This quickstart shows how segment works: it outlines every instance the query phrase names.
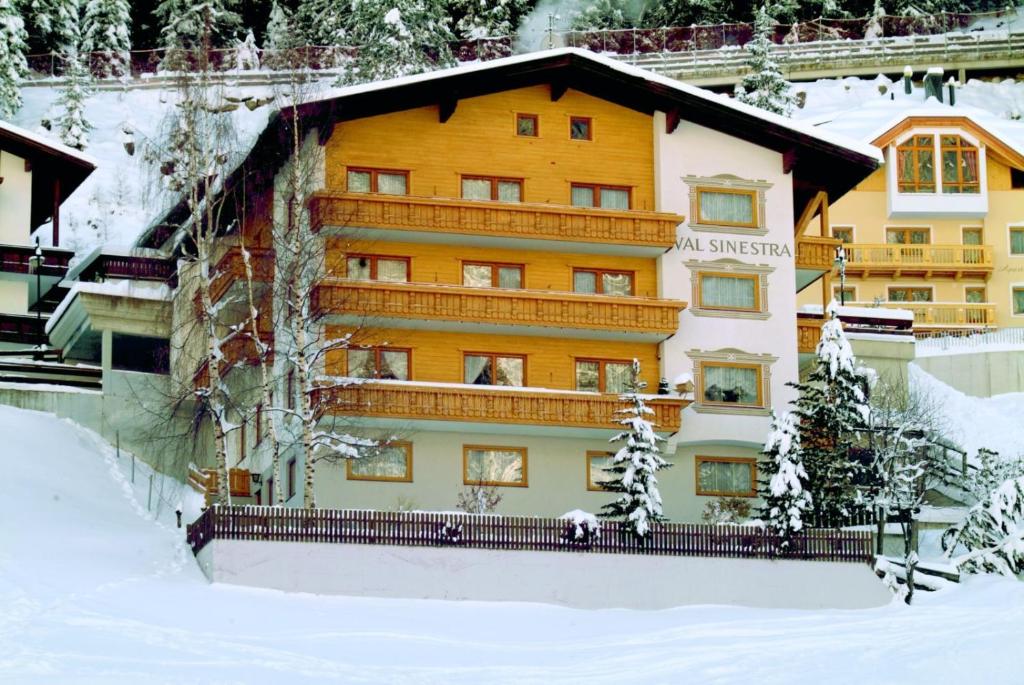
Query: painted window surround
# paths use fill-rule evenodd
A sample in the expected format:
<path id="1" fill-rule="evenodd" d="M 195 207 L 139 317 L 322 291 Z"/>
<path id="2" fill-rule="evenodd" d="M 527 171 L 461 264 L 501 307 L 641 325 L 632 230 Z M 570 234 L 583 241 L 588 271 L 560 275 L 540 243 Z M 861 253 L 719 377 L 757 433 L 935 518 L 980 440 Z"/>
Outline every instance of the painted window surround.
<path id="1" fill-rule="evenodd" d="M 689 189 L 690 219 L 688 225 L 693 231 L 759 236 L 768 234 L 766 222 L 766 192 L 774 184 L 759 180 L 749 180 L 730 174 L 720 174 L 715 176 L 704 177 L 700 176 L 687 176 L 683 178 Z M 755 211 L 755 226 L 751 227 L 731 225 L 705 224 L 701 222 L 699 194 L 701 190 L 709 191 L 724 190 L 752 191 L 756 194 Z"/>
<path id="2" fill-rule="evenodd" d="M 771 394 L 771 367 L 779 358 L 769 354 L 758 354 L 750 353 L 734 348 L 724 348 L 716 351 L 690 350 L 685 354 L 693 361 L 694 400 L 690 407 L 698 413 L 756 416 L 766 416 L 770 414 L 772 405 Z M 760 385 L 760 406 L 717 404 L 709 404 L 704 399 L 704 375 L 701 367 L 707 363 L 713 364 L 752 365 L 760 367 L 759 379 Z"/>
<path id="3" fill-rule="evenodd" d="M 691 286 L 691 304 L 687 309 L 695 316 L 758 320 L 766 320 L 772 315 L 768 308 L 768 275 L 775 270 L 772 266 L 746 264 L 738 260 L 723 258 L 711 261 L 688 261 L 683 264 L 690 270 Z M 702 307 L 700 293 L 700 277 L 702 273 L 713 273 L 734 274 L 740 276 L 756 276 L 759 285 L 757 294 L 758 310 L 754 311 L 735 309 L 719 309 Z"/>
<path id="4" fill-rule="evenodd" d="M 888 211 L 891 218 L 912 218 L 932 216 L 984 217 L 988 211 L 987 175 L 986 170 L 986 147 L 981 141 L 962 129 L 955 127 L 920 127 L 906 132 L 887 146 L 885 151 Z M 935 143 L 935 173 L 936 191 L 932 193 L 898 193 L 898 169 L 896 148 L 915 135 L 933 135 Z M 954 194 L 942 192 L 941 135 L 957 135 L 978 149 L 978 172 L 980 184 L 979 192 L 975 194 Z"/>

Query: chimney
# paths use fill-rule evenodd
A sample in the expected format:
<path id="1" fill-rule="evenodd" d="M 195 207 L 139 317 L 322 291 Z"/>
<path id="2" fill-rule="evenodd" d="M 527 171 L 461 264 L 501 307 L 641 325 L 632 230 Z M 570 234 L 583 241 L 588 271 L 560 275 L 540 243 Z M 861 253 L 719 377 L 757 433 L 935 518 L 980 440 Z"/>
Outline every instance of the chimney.
<path id="1" fill-rule="evenodd" d="M 903 74 L 904 92 L 909 96 L 912 92 L 912 81 L 913 71 L 911 67 L 908 65 L 904 67 Z"/>
<path id="2" fill-rule="evenodd" d="M 949 106 L 955 106 L 956 102 L 955 90 L 957 86 L 957 83 L 954 77 L 951 76 L 947 82 L 948 88 Z"/>
<path id="3" fill-rule="evenodd" d="M 942 78 L 945 70 L 941 67 L 932 67 L 927 70 L 925 78 L 925 97 L 935 97 L 940 103 L 943 102 Z"/>

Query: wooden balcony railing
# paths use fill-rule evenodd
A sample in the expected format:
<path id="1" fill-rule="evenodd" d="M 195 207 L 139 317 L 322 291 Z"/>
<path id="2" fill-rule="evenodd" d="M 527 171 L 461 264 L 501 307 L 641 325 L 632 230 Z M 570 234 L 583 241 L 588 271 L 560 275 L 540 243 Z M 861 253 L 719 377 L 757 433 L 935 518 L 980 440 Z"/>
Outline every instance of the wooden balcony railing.
<path id="1" fill-rule="evenodd" d="M 919 275 L 925 277 L 944 274 L 959 276 L 970 275 L 985 276 L 993 272 L 992 248 L 986 245 L 902 244 L 870 244 L 856 243 L 844 245 L 847 258 L 847 275 L 869 276 L 878 275 L 890 275 L 898 277 L 902 275 Z"/>
<path id="2" fill-rule="evenodd" d="M 40 320 L 34 315 L 0 313 L 0 342 L 30 345 L 37 345 L 46 341 L 46 336 L 43 330 L 48 317 L 44 317 Z"/>
<path id="3" fill-rule="evenodd" d="M 326 388 L 317 391 L 315 401 L 326 406 L 327 413 L 332 414 L 411 420 L 428 420 L 612 429 L 620 427 L 615 413 L 623 404 L 616 394 L 553 391 L 542 389 L 513 389 L 494 386 L 452 385 L 443 384 L 433 385 L 396 382 L 365 382 L 347 386 Z M 689 402 L 679 397 L 656 397 L 647 403 L 654 412 L 649 418 L 656 424 L 658 432 L 677 432 L 681 424 L 681 411 Z"/>
<path id="4" fill-rule="evenodd" d="M 100 254 L 80 271 L 78 280 L 90 282 L 111 278 L 162 282 L 174 288 L 177 284 L 177 270 L 175 260 L 170 258 L 151 257 L 135 255 L 122 255 Z"/>
<path id="5" fill-rule="evenodd" d="M 665 250 L 673 246 L 676 236 L 676 226 L 685 219 L 679 215 L 646 211 L 594 209 L 542 204 L 484 202 L 445 198 L 341 193 L 318 193 L 310 201 L 310 212 L 313 229 L 334 228 L 372 228 L 527 239 L 610 244 Z"/>
<path id="6" fill-rule="evenodd" d="M 35 245 L 22 245 L 2 244 L 0 248 L 0 272 L 26 274 L 34 272 L 31 267 L 35 251 Z M 58 248 L 42 247 L 43 261 L 40 271 L 41 276 L 62 277 L 66 275 L 70 262 L 74 255 L 74 250 L 69 250 Z"/>
<path id="7" fill-rule="evenodd" d="M 240 247 L 236 245 L 227 249 L 217 262 L 210 288 L 210 295 L 213 302 L 219 301 L 233 284 L 239 282 L 244 282 L 246 278 L 246 271 L 243 255 Z M 274 254 L 272 249 L 248 247 L 253 273 L 253 280 L 262 283 L 267 283 L 273 281 L 274 275 Z"/>
<path id="8" fill-rule="evenodd" d="M 798 312 L 797 327 L 798 353 L 814 353 L 821 336 L 821 328 L 824 322 L 824 318 L 821 315 Z"/>
<path id="9" fill-rule="evenodd" d="M 817 236 L 799 236 L 796 241 L 796 268 L 820 271 L 830 271 L 834 265 L 836 248 L 841 244 L 839 240 L 831 238 L 825 238 Z"/>
<path id="10" fill-rule="evenodd" d="M 222 360 L 219 367 L 221 375 L 225 375 L 234 367 L 242 364 L 249 365 L 255 365 L 259 362 L 260 350 L 252 336 L 247 334 L 239 334 L 230 338 L 221 345 Z M 194 375 L 194 386 L 199 387 L 205 386 L 208 382 L 208 366 L 204 360 Z M 259 338 L 264 345 L 271 349 L 273 342 L 273 333 L 268 331 L 260 331 Z M 267 350 L 267 360 L 269 364 L 272 360 L 272 349 Z"/>
<path id="11" fill-rule="evenodd" d="M 315 288 L 313 294 L 313 309 L 324 314 L 352 312 L 371 317 L 391 317 L 419 320 L 423 319 L 508 325 L 597 330 L 667 336 L 676 333 L 679 323 L 679 313 L 687 304 L 680 301 L 641 297 L 626 297 L 573 293 L 468 287 L 436 284 L 363 281 L 329 278 Z"/>
<path id="12" fill-rule="evenodd" d="M 879 305 L 888 308 L 909 310 L 914 313 L 914 332 L 923 327 L 976 328 L 995 326 L 996 321 L 996 305 L 988 303 L 945 303 L 923 302 L 884 302 Z M 856 306 L 871 307 L 874 303 L 850 303 Z"/>

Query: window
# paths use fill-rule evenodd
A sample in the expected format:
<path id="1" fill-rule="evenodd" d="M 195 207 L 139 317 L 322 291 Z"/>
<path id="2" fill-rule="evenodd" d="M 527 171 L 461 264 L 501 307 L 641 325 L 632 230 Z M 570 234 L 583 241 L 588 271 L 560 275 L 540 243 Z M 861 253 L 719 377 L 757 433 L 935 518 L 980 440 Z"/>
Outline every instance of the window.
<path id="1" fill-rule="evenodd" d="M 886 228 L 886 242 L 889 244 L 903 244 L 908 245 L 912 244 L 917 245 L 930 243 L 930 229 L 921 227 L 917 227 L 907 228 L 901 227 L 899 228 Z"/>
<path id="2" fill-rule="evenodd" d="M 856 301 L 856 288 L 853 286 L 847 286 L 844 288 L 838 285 L 833 285 L 833 296 L 837 302 L 850 303 Z"/>
<path id="3" fill-rule="evenodd" d="M 941 135 L 940 139 L 942 160 L 942 192 L 955 194 L 966 193 L 976 194 L 980 192 L 980 186 L 978 168 L 978 149 L 965 141 L 962 137 L 955 135 Z"/>
<path id="4" fill-rule="evenodd" d="M 760 294 L 760 278 L 756 275 L 736 275 L 723 273 L 703 272 L 696 275 L 699 279 L 698 300 L 700 308 L 724 310 L 747 311 L 761 311 Z"/>
<path id="5" fill-rule="evenodd" d="M 289 500 L 295 496 L 296 492 L 296 458 L 291 458 L 287 464 L 287 476 L 288 480 L 287 493 L 287 499 Z"/>
<path id="6" fill-rule="evenodd" d="M 573 183 L 571 187 L 571 206 L 613 209 L 630 209 L 630 189 L 626 187 L 607 186 L 594 184 L 583 184 Z"/>
<path id="7" fill-rule="evenodd" d="M 516 113 L 516 136 L 537 137 L 539 134 L 539 120 L 538 115 L 534 114 Z"/>
<path id="8" fill-rule="evenodd" d="M 484 353 L 465 353 L 464 358 L 464 382 L 468 384 L 508 386 L 519 387 L 525 386 L 526 374 L 526 357 L 519 355 L 508 355 Z"/>
<path id="9" fill-rule="evenodd" d="M 965 287 L 965 302 L 969 304 L 977 304 L 986 302 L 986 290 L 984 286 Z"/>
<path id="10" fill-rule="evenodd" d="M 575 140 L 592 140 L 592 119 L 588 117 L 571 116 L 569 124 L 569 131 L 570 139 Z"/>
<path id="11" fill-rule="evenodd" d="M 614 479 L 614 475 L 605 470 L 611 465 L 613 453 L 598 451 L 587 451 L 586 456 L 587 486 L 587 490 L 594 491 L 602 491 L 606 490 L 606 485 L 609 481 Z"/>
<path id="12" fill-rule="evenodd" d="M 286 377 L 286 387 L 287 405 L 288 409 L 295 409 L 295 393 L 294 370 L 290 370 Z"/>
<path id="13" fill-rule="evenodd" d="M 897 147 L 897 163 L 898 191 L 902 193 L 932 193 L 936 191 L 935 177 L 934 144 L 934 135 L 915 135 Z"/>
<path id="14" fill-rule="evenodd" d="M 236 465 L 241 463 L 246 458 L 247 450 L 247 423 L 242 416 L 242 419 L 239 426 L 239 439 L 238 460 Z"/>
<path id="15" fill-rule="evenodd" d="M 1024 189 L 1024 170 L 1013 168 L 1011 168 L 1010 173 L 1011 189 Z"/>
<path id="16" fill-rule="evenodd" d="M 263 404 L 259 404 L 256 409 L 255 414 L 255 444 L 258 445 L 262 442 L 264 429 L 263 422 L 263 413 L 264 409 Z"/>
<path id="17" fill-rule="evenodd" d="M 756 191 L 752 190 L 730 189 L 723 188 L 714 190 L 706 189 L 697 189 L 697 203 L 699 214 L 699 223 L 726 226 L 749 227 L 758 227 L 758 220 L 756 206 Z"/>
<path id="18" fill-rule="evenodd" d="M 696 495 L 706 496 L 755 497 L 757 480 L 756 473 L 756 460 L 751 458 L 714 457 L 696 456 Z"/>
<path id="19" fill-rule="evenodd" d="M 970 246 L 979 246 L 983 244 L 983 229 L 980 227 L 964 227 L 962 230 L 962 244 Z"/>
<path id="20" fill-rule="evenodd" d="M 634 272 L 614 271 L 599 269 L 573 269 L 573 292 L 591 294 L 601 294 L 619 296 L 630 296 L 634 294 Z"/>
<path id="21" fill-rule="evenodd" d="M 933 302 L 933 290 L 928 287 L 888 287 L 888 300 L 891 302 Z"/>
<path id="22" fill-rule="evenodd" d="M 593 392 L 620 393 L 629 392 L 632 379 L 632 363 L 628 361 L 614 361 L 595 359 L 577 359 L 575 364 L 576 372 L 576 389 L 580 391 Z"/>
<path id="23" fill-rule="evenodd" d="M 1014 287 L 1012 290 L 1012 309 L 1014 315 L 1024 315 L 1024 287 Z"/>
<path id="24" fill-rule="evenodd" d="M 347 186 L 348 192 L 361 193 L 374 193 L 398 195 L 408 195 L 408 171 L 373 169 L 349 168 L 347 174 Z"/>
<path id="25" fill-rule="evenodd" d="M 346 460 L 346 479 L 351 480 L 358 480 L 400 482 L 412 482 L 412 443 L 401 441 L 381 443 L 370 450 L 369 453 L 359 458 Z"/>
<path id="26" fill-rule="evenodd" d="M 526 448 L 465 445 L 463 457 L 463 472 L 464 484 L 473 485 L 524 487 L 528 486 L 527 453 Z"/>
<path id="27" fill-rule="evenodd" d="M 522 202 L 522 180 L 518 179 L 478 176 L 462 176 L 462 198 L 473 200 L 489 200 L 505 202 Z"/>
<path id="28" fill-rule="evenodd" d="M 389 380 L 410 380 L 410 361 L 411 351 L 407 349 L 384 347 L 376 347 L 361 349 L 347 349 L 348 376 L 359 378 L 373 378 Z"/>
<path id="29" fill-rule="evenodd" d="M 832 237 L 839 240 L 844 243 L 850 243 L 854 242 L 853 237 L 853 226 L 832 226 L 831 231 Z"/>
<path id="30" fill-rule="evenodd" d="M 705 362 L 701 364 L 703 402 L 709 404 L 756 406 L 763 406 L 761 387 L 761 367 L 757 365 Z"/>
<path id="31" fill-rule="evenodd" d="M 1014 256 L 1024 256 L 1024 227 L 1012 227 L 1009 229 L 1010 243 L 1010 254 Z"/>
<path id="32" fill-rule="evenodd" d="M 375 280 L 391 282 L 409 282 L 410 259 L 406 257 L 399 257 L 375 255 L 347 255 L 346 260 L 346 274 L 349 279 L 360 280 Z"/>
<path id="33" fill-rule="evenodd" d="M 519 289 L 523 288 L 523 266 L 519 265 L 492 263 L 470 262 L 463 262 L 463 285 L 473 287 L 487 287 L 496 288 Z"/>

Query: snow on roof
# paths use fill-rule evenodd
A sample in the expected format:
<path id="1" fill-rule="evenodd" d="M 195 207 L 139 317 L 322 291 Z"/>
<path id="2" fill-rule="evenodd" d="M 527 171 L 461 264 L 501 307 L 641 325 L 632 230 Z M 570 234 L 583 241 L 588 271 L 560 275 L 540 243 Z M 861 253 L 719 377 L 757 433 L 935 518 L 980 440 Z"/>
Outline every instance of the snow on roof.
<path id="1" fill-rule="evenodd" d="M 75 281 L 69 291 L 47 321 L 44 331 L 50 333 L 80 293 L 103 295 L 114 297 L 123 297 L 155 301 L 172 301 L 172 293 L 169 287 L 164 283 L 138 282 L 127 280 L 118 280 L 98 283 Z"/>
<path id="2" fill-rule="evenodd" d="M 67 146 L 61 143 L 44 137 L 28 130 L 5 121 L 0 120 L 0 130 L 38 145 L 51 149 L 56 152 L 75 159 L 94 168 L 98 165 L 98 161 L 94 158 L 76 149 Z"/>
<path id="3" fill-rule="evenodd" d="M 836 309 L 840 317 L 846 316 L 877 319 L 906 320 L 912 321 L 914 318 L 913 312 L 909 310 L 884 308 L 885 307 L 873 307 L 839 306 L 837 304 Z M 801 307 L 801 311 L 820 315 L 823 309 L 821 305 L 811 304 L 806 304 Z"/>

